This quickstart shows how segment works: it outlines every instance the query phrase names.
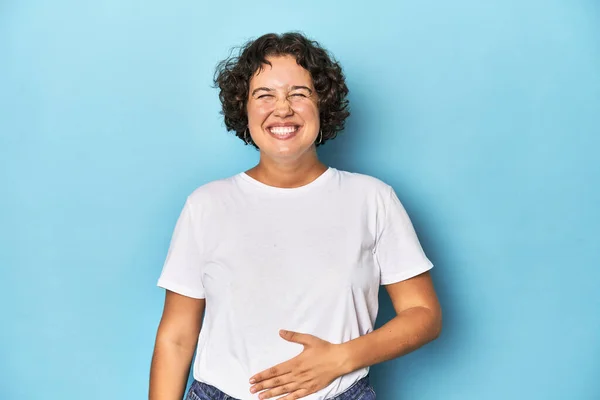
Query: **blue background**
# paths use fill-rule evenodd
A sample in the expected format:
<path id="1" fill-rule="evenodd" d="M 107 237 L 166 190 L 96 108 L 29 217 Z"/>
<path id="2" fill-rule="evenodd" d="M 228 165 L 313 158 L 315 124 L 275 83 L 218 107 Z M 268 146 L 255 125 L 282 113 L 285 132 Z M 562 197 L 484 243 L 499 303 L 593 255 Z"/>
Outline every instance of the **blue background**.
<path id="1" fill-rule="evenodd" d="M 335 167 L 374 175 L 393 185 L 412 218 L 424 248 L 436 266 L 433 276 L 444 309 L 445 327 L 439 340 L 409 355 L 373 368 L 373 383 L 381 399 L 600 399 L 600 160 L 600 2 L 589 0 L 388 1 L 348 2 L 219 1 L 5 1 L 0 2 L 0 302 L 0 399 L 147 399 L 148 372 L 155 333 L 162 309 L 163 291 L 155 287 L 175 222 L 187 194 L 203 183 L 245 170 L 256 162 L 259 154 L 224 130 L 216 90 L 211 88 L 214 66 L 236 45 L 267 32 L 302 31 L 326 45 L 343 65 L 351 92 L 352 115 L 343 134 L 319 150 L 323 160 Z M 382 290 L 379 324 L 392 316 L 391 304 Z"/>

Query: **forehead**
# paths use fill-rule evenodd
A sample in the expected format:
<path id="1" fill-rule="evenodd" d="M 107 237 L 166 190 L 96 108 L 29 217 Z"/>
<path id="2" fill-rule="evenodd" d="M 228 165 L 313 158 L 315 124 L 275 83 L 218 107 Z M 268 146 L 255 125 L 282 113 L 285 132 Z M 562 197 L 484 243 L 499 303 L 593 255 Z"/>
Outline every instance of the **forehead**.
<path id="1" fill-rule="evenodd" d="M 254 74 L 250 81 L 250 90 L 256 87 L 283 88 L 294 86 L 307 86 L 312 88 L 312 79 L 309 72 L 297 63 L 295 58 L 291 56 L 276 56 L 267 58 L 271 65 L 266 64 Z"/>

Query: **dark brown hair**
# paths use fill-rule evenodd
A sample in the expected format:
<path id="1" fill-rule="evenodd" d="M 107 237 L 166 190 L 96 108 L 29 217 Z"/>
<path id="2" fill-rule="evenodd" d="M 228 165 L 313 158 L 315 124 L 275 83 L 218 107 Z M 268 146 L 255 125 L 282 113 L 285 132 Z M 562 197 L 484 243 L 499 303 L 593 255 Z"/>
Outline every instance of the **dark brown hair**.
<path id="1" fill-rule="evenodd" d="M 246 108 L 250 81 L 254 74 L 265 65 L 271 65 L 266 57 L 289 55 L 295 57 L 297 63 L 310 73 L 318 98 L 322 140 L 317 141 L 317 145 L 323 144 L 328 140 L 335 138 L 338 133 L 343 130 L 346 119 L 349 115 L 347 95 L 348 91 L 340 64 L 322 47 L 315 41 L 310 40 L 300 33 L 290 32 L 279 35 L 271 33 L 250 41 L 238 49 L 238 55 L 234 54 L 219 63 L 216 69 L 214 80 L 215 86 L 220 89 L 219 96 L 222 106 L 222 112 L 227 130 L 235 132 L 238 137 L 244 141 L 245 133 L 248 123 Z M 257 147 L 248 134 L 247 141 Z"/>

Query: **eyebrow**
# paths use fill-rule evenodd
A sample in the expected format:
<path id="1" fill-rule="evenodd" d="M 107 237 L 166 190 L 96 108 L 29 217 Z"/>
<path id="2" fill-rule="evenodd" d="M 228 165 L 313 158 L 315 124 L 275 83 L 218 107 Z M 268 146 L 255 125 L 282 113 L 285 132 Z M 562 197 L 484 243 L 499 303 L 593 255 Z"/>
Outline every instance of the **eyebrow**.
<path id="1" fill-rule="evenodd" d="M 311 95 L 313 92 L 309 87 L 303 86 L 292 86 L 291 88 L 292 92 L 294 90 L 304 89 L 307 90 Z"/>
<path id="2" fill-rule="evenodd" d="M 274 89 L 265 87 L 261 87 L 254 89 L 252 92 L 252 96 L 254 96 L 257 92 L 261 91 L 265 91 L 270 92 L 274 91 Z M 307 90 L 312 96 L 313 90 L 306 86 L 292 86 L 291 89 L 292 91 L 296 90 L 300 90 L 302 89 Z"/>
<path id="3" fill-rule="evenodd" d="M 255 89 L 252 91 L 252 96 L 254 96 L 256 92 L 261 91 L 261 90 L 264 91 L 270 92 L 275 90 L 273 89 L 272 89 L 264 87 L 260 87 Z"/>

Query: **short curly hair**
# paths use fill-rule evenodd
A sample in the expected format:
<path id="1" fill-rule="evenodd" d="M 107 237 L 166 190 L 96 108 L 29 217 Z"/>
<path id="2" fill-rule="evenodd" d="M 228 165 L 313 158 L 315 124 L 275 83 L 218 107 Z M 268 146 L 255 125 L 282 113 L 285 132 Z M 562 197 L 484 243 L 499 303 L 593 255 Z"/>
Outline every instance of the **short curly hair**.
<path id="1" fill-rule="evenodd" d="M 317 143 L 317 147 L 334 138 L 344 129 L 345 120 L 350 115 L 347 98 L 348 92 L 341 66 L 318 42 L 310 40 L 300 32 L 289 32 L 280 35 L 272 33 L 266 34 L 239 47 L 237 55 L 233 54 L 217 65 L 214 78 L 215 87 L 219 89 L 219 98 L 221 102 L 225 125 L 228 131 L 234 131 L 239 138 L 258 149 L 251 137 L 245 138 L 248 121 L 246 109 L 250 82 L 255 73 L 265 65 L 271 65 L 266 57 L 290 55 L 295 57 L 297 63 L 310 73 L 317 93 L 322 137 Z"/>

